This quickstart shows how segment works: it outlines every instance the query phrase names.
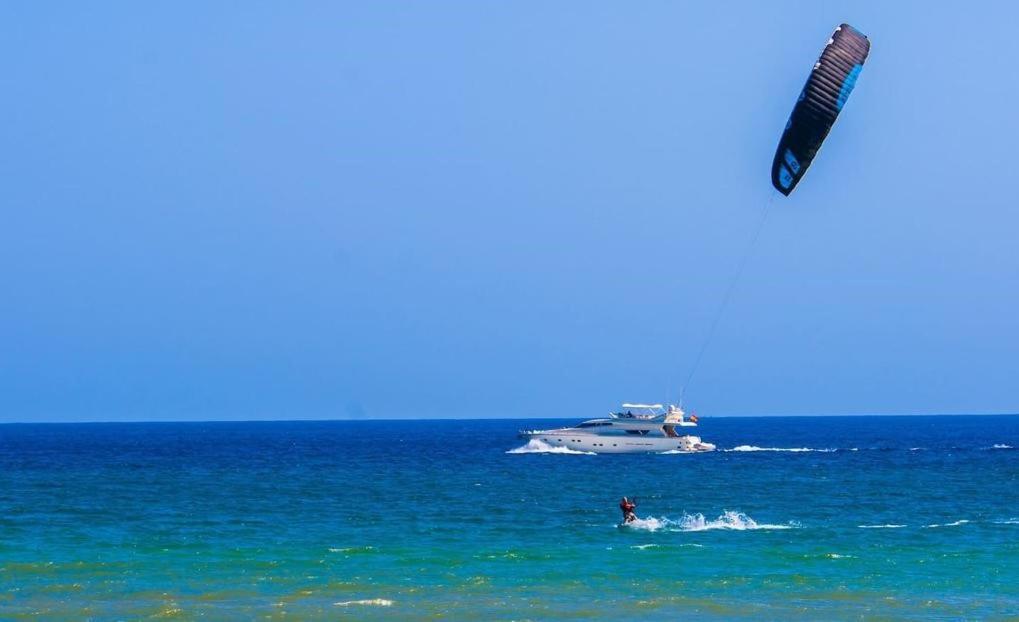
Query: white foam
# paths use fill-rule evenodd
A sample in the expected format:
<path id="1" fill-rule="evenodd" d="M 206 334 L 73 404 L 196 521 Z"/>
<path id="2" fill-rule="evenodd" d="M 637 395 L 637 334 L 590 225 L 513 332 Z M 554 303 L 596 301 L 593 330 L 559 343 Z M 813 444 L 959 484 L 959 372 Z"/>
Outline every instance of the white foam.
<path id="1" fill-rule="evenodd" d="M 908 450 L 910 451 L 923 451 L 927 449 L 923 447 L 922 447 L 913 447 Z"/>
<path id="2" fill-rule="evenodd" d="M 528 443 L 520 447 L 506 451 L 507 454 L 560 454 L 583 455 L 595 455 L 594 452 L 581 451 L 575 450 L 562 446 L 553 446 L 539 439 L 530 439 Z"/>
<path id="3" fill-rule="evenodd" d="M 662 529 L 673 523 L 668 519 L 660 519 L 653 517 L 646 518 L 638 518 L 632 521 L 623 523 L 619 525 L 620 527 L 654 532 Z"/>
<path id="4" fill-rule="evenodd" d="M 346 601 L 342 601 L 334 603 L 335 606 L 374 606 L 389 607 L 393 605 L 395 601 L 379 598 L 367 599 Z"/>
<path id="5" fill-rule="evenodd" d="M 787 448 L 765 447 L 761 447 L 749 445 L 742 445 L 723 451 L 730 452 L 793 452 L 797 453 L 802 452 L 815 452 L 830 453 L 838 451 L 838 449 L 830 448 L 818 449 L 802 447 L 800 448 Z M 855 448 L 851 450 L 855 452 Z"/>
<path id="6" fill-rule="evenodd" d="M 656 544 L 643 544 L 641 545 L 635 545 L 630 548 L 632 548 L 640 550 L 644 550 L 648 548 L 652 548 L 660 546 Z"/>
<path id="7" fill-rule="evenodd" d="M 760 524 L 742 512 L 728 510 L 714 520 L 706 520 L 703 514 L 685 514 L 678 523 L 680 531 L 702 531 L 718 529 L 731 530 L 755 530 L 788 529 L 795 526 L 791 524 Z"/>
<path id="8" fill-rule="evenodd" d="M 1019 519 L 1015 518 L 1011 518 L 1006 520 L 994 521 L 995 524 L 1010 525 L 1019 525 Z"/>
<path id="9" fill-rule="evenodd" d="M 934 528 L 947 527 L 958 526 L 966 524 L 971 521 L 965 519 L 961 519 L 950 523 L 940 524 L 933 524 L 925 525 L 924 528 Z"/>
<path id="10" fill-rule="evenodd" d="M 887 529 L 898 528 L 903 528 L 908 525 L 902 524 L 880 524 L 878 525 L 858 525 L 858 528 L 869 529 L 882 529 L 889 528 Z"/>
<path id="11" fill-rule="evenodd" d="M 725 511 L 714 520 L 707 520 L 704 515 L 699 513 L 691 514 L 684 514 L 680 519 L 676 520 L 663 517 L 659 518 L 651 516 L 620 524 L 619 527 L 653 532 L 663 530 L 678 532 L 696 532 L 714 530 L 780 530 L 798 527 L 796 523 L 780 524 L 760 524 L 742 512 L 734 511 Z"/>
<path id="12" fill-rule="evenodd" d="M 846 555 L 835 553 L 829 553 L 824 556 L 830 559 L 852 559 L 856 557 L 852 555 Z"/>
<path id="13" fill-rule="evenodd" d="M 1014 448 L 1010 445 L 1006 444 L 995 444 L 990 448 L 993 449 L 1012 449 Z"/>

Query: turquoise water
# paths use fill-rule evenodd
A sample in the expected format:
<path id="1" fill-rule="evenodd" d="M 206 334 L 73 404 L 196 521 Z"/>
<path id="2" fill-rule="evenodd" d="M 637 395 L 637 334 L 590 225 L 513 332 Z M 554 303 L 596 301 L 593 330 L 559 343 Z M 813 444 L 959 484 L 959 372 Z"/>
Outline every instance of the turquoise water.
<path id="1" fill-rule="evenodd" d="M 1019 416 L 996 417 L 929 417 L 702 419 L 700 434 L 724 451 L 700 455 L 606 456 L 509 452 L 523 445 L 514 434 L 534 421 L 477 421 L 0 425 L 0 618 L 353 619 L 614 619 L 691 617 L 789 619 L 998 619 L 1019 616 L 1019 456 Z M 641 526 L 620 529 L 617 503 L 621 495 L 637 496 Z"/>

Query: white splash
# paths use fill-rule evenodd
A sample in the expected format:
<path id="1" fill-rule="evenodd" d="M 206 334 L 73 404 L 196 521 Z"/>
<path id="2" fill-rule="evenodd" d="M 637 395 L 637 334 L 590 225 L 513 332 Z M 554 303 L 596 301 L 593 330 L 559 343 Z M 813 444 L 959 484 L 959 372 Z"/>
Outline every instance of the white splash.
<path id="1" fill-rule="evenodd" d="M 945 527 L 960 526 L 969 523 L 970 521 L 965 519 L 961 519 L 950 523 L 942 524 L 933 524 L 925 525 L 924 528 L 936 528 Z"/>
<path id="2" fill-rule="evenodd" d="M 880 524 L 878 525 L 858 525 L 858 528 L 867 529 L 882 529 L 903 528 L 908 525 L 902 524 Z"/>
<path id="3" fill-rule="evenodd" d="M 663 529 L 673 523 L 668 519 L 660 519 L 653 517 L 639 518 L 632 521 L 620 524 L 619 527 L 654 532 Z"/>
<path id="4" fill-rule="evenodd" d="M 575 450 L 562 446 L 553 446 L 539 439 L 530 439 L 528 443 L 520 447 L 506 451 L 507 454 L 560 454 L 583 455 L 595 455 L 594 452 L 581 451 Z"/>
<path id="5" fill-rule="evenodd" d="M 793 452 L 797 453 L 804 452 L 815 452 L 830 453 L 838 451 L 838 449 L 830 448 L 818 449 L 802 447 L 800 448 L 787 448 L 761 447 L 749 445 L 742 445 L 730 449 L 722 450 L 728 452 Z M 855 448 L 851 450 L 856 451 Z"/>
<path id="6" fill-rule="evenodd" d="M 829 553 L 824 556 L 830 559 L 853 559 L 856 557 L 852 555 L 846 555 L 835 553 Z"/>
<path id="7" fill-rule="evenodd" d="M 680 531 L 702 531 L 719 529 L 728 530 L 762 530 L 785 529 L 793 528 L 795 524 L 760 524 L 747 515 L 741 512 L 728 510 L 714 520 L 706 520 L 703 514 L 685 514 L 678 524 Z"/>
<path id="8" fill-rule="evenodd" d="M 1006 444 L 1002 444 L 998 443 L 1000 444 L 995 444 L 990 448 L 993 449 L 1014 449 L 1014 447 L 1010 445 Z"/>
<path id="9" fill-rule="evenodd" d="M 661 530 L 676 532 L 696 532 L 712 530 L 732 530 L 736 531 L 753 530 L 782 530 L 798 527 L 796 523 L 780 524 L 760 524 L 744 513 L 736 511 L 725 511 L 714 520 L 707 520 L 703 514 L 685 514 L 679 519 L 659 518 L 651 516 L 620 524 L 619 527 L 653 532 Z"/>
<path id="10" fill-rule="evenodd" d="M 648 548 L 654 548 L 660 546 L 656 544 L 643 544 L 641 545 L 635 545 L 630 548 L 632 548 L 640 550 L 644 550 Z"/>
<path id="11" fill-rule="evenodd" d="M 393 605 L 395 601 L 379 598 L 367 599 L 346 601 L 342 601 L 334 603 L 334 606 L 353 606 L 357 605 L 362 606 L 374 606 L 389 607 Z"/>

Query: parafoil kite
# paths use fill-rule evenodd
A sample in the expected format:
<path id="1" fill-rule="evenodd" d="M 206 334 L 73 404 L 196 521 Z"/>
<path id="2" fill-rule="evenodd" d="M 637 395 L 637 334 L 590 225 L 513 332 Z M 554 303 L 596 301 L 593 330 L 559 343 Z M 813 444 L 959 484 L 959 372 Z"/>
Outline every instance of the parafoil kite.
<path id="1" fill-rule="evenodd" d="M 778 146 L 772 168 L 772 184 L 778 190 L 787 197 L 800 181 L 850 95 L 869 53 L 870 43 L 867 37 L 847 24 L 842 24 L 835 31 L 815 64 L 791 114 Z"/>

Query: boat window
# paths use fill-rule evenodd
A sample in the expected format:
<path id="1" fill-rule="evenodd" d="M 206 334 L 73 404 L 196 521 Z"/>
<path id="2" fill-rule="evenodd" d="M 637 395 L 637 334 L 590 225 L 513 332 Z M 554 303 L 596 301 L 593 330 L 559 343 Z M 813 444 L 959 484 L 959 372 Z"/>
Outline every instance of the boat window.
<path id="1" fill-rule="evenodd" d="M 586 422 L 581 424 L 577 427 L 584 428 L 596 427 L 605 426 L 610 426 L 613 424 L 610 422 Z"/>
<path id="2" fill-rule="evenodd" d="M 638 430 L 629 429 L 625 431 L 627 434 L 636 435 L 647 435 L 649 431 L 650 430 L 643 429 L 645 430 L 636 429 Z"/>

